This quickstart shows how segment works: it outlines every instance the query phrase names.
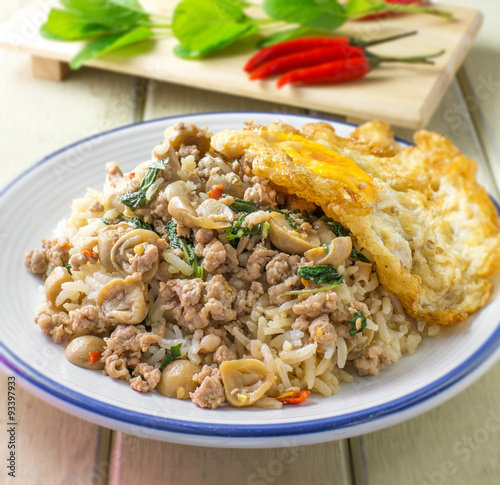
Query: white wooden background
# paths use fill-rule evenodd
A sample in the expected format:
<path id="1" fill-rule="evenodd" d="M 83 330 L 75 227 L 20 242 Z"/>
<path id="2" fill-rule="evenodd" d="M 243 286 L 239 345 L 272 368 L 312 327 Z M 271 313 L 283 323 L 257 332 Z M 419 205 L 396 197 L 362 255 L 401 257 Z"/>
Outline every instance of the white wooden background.
<path id="1" fill-rule="evenodd" d="M 392 428 L 348 440 L 288 449 L 253 450 L 219 449 L 176 445 L 138 438 L 99 427 L 59 411 L 18 388 L 17 398 L 18 434 L 18 458 L 16 479 L 8 478 L 6 467 L 6 377 L 0 374 L 0 483 L 70 485 L 189 484 L 284 484 L 289 485 L 320 484 L 411 484 L 461 484 L 495 485 L 499 483 L 500 431 L 487 431 L 488 426 L 495 417 L 500 418 L 500 366 L 499 362 L 482 378 L 464 392 L 432 411 Z M 265 110 L 298 111 L 286 107 L 164 83 L 160 84 L 126 76 L 84 68 L 62 83 L 38 80 L 31 77 L 29 57 L 11 52 L 0 52 L 0 181 L 1 185 L 38 159 L 60 147 L 94 133 L 133 122 L 182 113 L 224 110 Z M 452 137 L 464 152 L 479 161 L 481 181 L 498 197 L 499 166 L 500 115 L 500 1 L 476 0 L 473 6 L 486 14 L 484 26 L 466 62 L 428 126 Z M 26 0 L 0 0 L 0 23 L 25 5 Z M 469 6 L 468 0 L 442 0 L 446 3 Z M 397 130 L 399 136 L 410 137 L 406 130 Z"/>

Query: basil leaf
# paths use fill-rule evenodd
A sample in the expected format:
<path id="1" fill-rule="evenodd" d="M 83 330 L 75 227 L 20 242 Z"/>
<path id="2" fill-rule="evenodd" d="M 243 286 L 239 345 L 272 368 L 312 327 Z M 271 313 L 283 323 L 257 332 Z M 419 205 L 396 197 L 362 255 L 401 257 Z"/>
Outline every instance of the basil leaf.
<path id="1" fill-rule="evenodd" d="M 108 219 L 104 218 L 101 219 L 105 225 L 113 225 L 117 224 L 121 221 L 127 222 L 133 227 L 137 229 L 142 229 L 149 230 L 154 232 L 154 227 L 150 224 L 147 223 L 138 217 L 137 216 L 129 218 L 121 214 L 113 221 L 109 221 Z"/>
<path id="2" fill-rule="evenodd" d="M 367 321 L 365 315 L 360 311 L 356 311 L 353 316 L 352 318 L 347 320 L 351 327 L 349 334 L 351 337 L 362 331 L 366 328 L 367 324 Z M 360 318 L 362 322 L 359 328 L 357 328 L 357 322 Z"/>
<path id="3" fill-rule="evenodd" d="M 367 263 L 372 264 L 370 265 L 375 266 L 375 263 L 374 263 L 362 253 L 354 248 L 353 247 L 350 256 L 350 258 L 354 260 L 358 260 Z"/>
<path id="4" fill-rule="evenodd" d="M 47 20 L 40 29 L 40 34 L 45 38 L 52 40 L 73 41 L 85 39 L 94 37 L 98 35 L 103 35 L 111 32 L 109 27 L 101 24 L 93 23 L 79 13 L 65 10 L 56 9 L 52 9 L 49 13 Z"/>
<path id="5" fill-rule="evenodd" d="M 143 208 L 146 204 L 146 195 L 147 191 L 155 181 L 160 170 L 164 169 L 168 161 L 168 157 L 160 161 L 153 161 L 149 167 L 145 176 L 142 180 L 139 188 L 137 192 L 128 192 L 118 197 L 119 200 L 133 211 L 134 211 L 138 208 Z"/>
<path id="6" fill-rule="evenodd" d="M 240 212 L 245 213 L 251 213 L 256 211 L 261 210 L 258 204 L 254 202 L 248 201 L 234 197 L 234 202 L 229 206 L 233 212 L 238 213 Z"/>
<path id="7" fill-rule="evenodd" d="M 61 0 L 61 2 L 68 10 L 78 12 L 84 16 L 88 22 L 98 23 L 110 27 L 121 30 L 128 29 L 135 26 L 140 22 L 149 20 L 149 15 L 144 12 L 139 3 L 135 0 Z"/>
<path id="8" fill-rule="evenodd" d="M 119 200 L 133 211 L 134 211 L 138 208 L 143 208 L 146 204 L 146 199 L 145 195 L 142 191 L 132 192 L 128 192 L 118 197 L 118 201 Z"/>
<path id="9" fill-rule="evenodd" d="M 202 57 L 213 51 L 228 46 L 236 40 L 255 32 L 259 29 L 254 21 L 245 15 L 243 10 L 244 4 L 238 0 L 182 0 L 177 6 L 173 14 L 172 29 L 175 36 L 182 46 L 181 48 L 176 48 L 174 52 L 183 57 Z"/>
<path id="10" fill-rule="evenodd" d="M 148 223 L 147 223 L 138 217 L 130 217 L 132 218 L 128 218 L 127 222 L 135 228 L 139 229 L 143 229 L 147 230 L 154 231 L 154 229 L 152 225 Z"/>
<path id="11" fill-rule="evenodd" d="M 241 238 L 246 235 L 254 235 L 259 234 L 261 229 L 259 224 L 254 225 L 252 228 L 243 225 L 246 218 L 249 214 L 243 214 L 240 218 L 233 222 L 232 226 L 225 229 L 225 235 L 227 240 L 230 241 Z"/>
<path id="12" fill-rule="evenodd" d="M 264 0 L 263 5 L 263 10 L 271 17 L 275 19 L 298 24 L 309 27 L 333 30 L 344 24 L 347 20 L 347 15 L 344 7 L 337 0 L 326 0 L 322 1 L 314 0 Z"/>
<path id="13" fill-rule="evenodd" d="M 181 352 L 180 351 L 182 344 L 178 344 L 169 348 L 165 355 L 159 368 L 160 372 L 164 370 L 167 365 L 177 359 L 181 356 Z"/>
<path id="14" fill-rule="evenodd" d="M 343 279 L 343 275 L 339 274 L 337 270 L 333 265 L 327 264 L 328 265 L 305 266 L 298 268 L 297 274 L 302 278 L 306 280 L 311 280 L 317 284 L 326 284 L 330 285 L 340 283 Z"/>
<path id="15" fill-rule="evenodd" d="M 154 35 L 150 28 L 140 26 L 128 32 L 122 32 L 101 37 L 86 45 L 69 63 L 70 67 L 75 70 L 80 68 L 84 63 L 99 56 L 103 55 L 149 38 Z"/>
<path id="16" fill-rule="evenodd" d="M 170 246 L 176 249 L 179 249 L 183 251 L 186 261 L 194 269 L 192 274 L 193 278 L 203 278 L 203 265 L 198 263 L 198 259 L 195 253 L 194 247 L 190 243 L 186 242 L 183 238 L 179 237 L 177 233 L 176 223 L 171 219 L 165 226 L 165 230 Z"/>

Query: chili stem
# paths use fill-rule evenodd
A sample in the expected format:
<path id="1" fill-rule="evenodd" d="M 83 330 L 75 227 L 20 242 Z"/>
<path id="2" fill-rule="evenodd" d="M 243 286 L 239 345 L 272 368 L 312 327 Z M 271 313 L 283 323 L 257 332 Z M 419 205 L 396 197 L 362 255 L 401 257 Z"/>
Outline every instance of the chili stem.
<path id="1" fill-rule="evenodd" d="M 412 31 L 387 37 L 364 42 L 364 41 L 352 39 L 351 45 L 362 47 L 367 47 L 376 45 L 400 39 L 409 36 L 415 35 L 419 32 L 416 30 Z"/>
<path id="2" fill-rule="evenodd" d="M 413 63 L 422 63 L 431 65 L 435 63 L 429 59 L 437 57 L 442 55 L 446 51 L 441 49 L 441 51 L 431 54 L 423 56 L 401 57 L 400 58 L 396 57 L 383 57 L 367 52 L 367 57 L 369 61 L 372 68 L 376 67 L 380 64 L 384 62 L 390 62 Z"/>

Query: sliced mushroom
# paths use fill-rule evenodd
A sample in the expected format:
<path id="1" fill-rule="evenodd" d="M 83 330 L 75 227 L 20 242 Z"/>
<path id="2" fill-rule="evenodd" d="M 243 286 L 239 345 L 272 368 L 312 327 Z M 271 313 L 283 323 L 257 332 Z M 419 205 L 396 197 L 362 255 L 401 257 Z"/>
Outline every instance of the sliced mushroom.
<path id="1" fill-rule="evenodd" d="M 304 255 L 306 259 L 320 265 L 330 264 L 337 268 L 344 263 L 351 253 L 352 249 L 352 241 L 350 237 L 340 237 L 333 239 L 328 247 L 328 253 L 323 246 L 311 249 L 305 252 Z"/>
<path id="2" fill-rule="evenodd" d="M 320 239 L 315 235 L 312 236 L 304 232 L 300 232 L 292 228 L 281 213 L 273 212 L 269 220 L 270 226 L 269 237 L 272 243 L 280 250 L 289 254 L 296 254 L 301 255 L 306 251 L 319 246 L 320 244 Z"/>
<path id="3" fill-rule="evenodd" d="M 234 219 L 234 213 L 229 207 L 218 200 L 212 198 L 208 198 L 199 205 L 196 211 L 198 215 L 198 217 L 208 219 L 216 223 L 231 224 Z"/>
<path id="4" fill-rule="evenodd" d="M 59 266 L 54 269 L 50 274 L 45 281 L 45 287 L 46 299 L 49 304 L 56 309 L 63 312 L 62 302 L 59 307 L 55 304 L 58 296 L 62 290 L 62 284 L 69 282 L 74 281 L 72 276 L 71 276 L 66 268 Z"/>
<path id="5" fill-rule="evenodd" d="M 99 360 L 98 360 L 92 364 L 90 362 L 90 353 L 95 352 L 103 352 L 105 345 L 105 341 L 101 338 L 96 336 L 86 335 L 74 339 L 68 344 L 65 350 L 65 356 L 68 361 L 77 366 L 88 369 L 100 370 L 104 368 L 105 364 Z"/>
<path id="6" fill-rule="evenodd" d="M 184 197 L 189 199 L 189 191 L 186 184 L 183 180 L 178 180 L 167 185 L 163 191 L 163 194 L 169 202 L 173 197 Z"/>
<path id="7" fill-rule="evenodd" d="M 114 269 L 126 275 L 136 272 L 132 267 L 131 260 L 136 254 L 140 254 L 139 248 L 143 243 L 155 244 L 159 237 L 155 232 L 144 229 L 134 229 L 126 233 L 116 241 L 111 250 L 110 259 Z M 159 265 L 158 259 L 152 263 L 152 267 L 142 274 L 142 280 L 146 283 L 150 282 L 156 273 Z"/>
<path id="8" fill-rule="evenodd" d="M 111 281 L 99 290 L 96 299 L 98 307 L 106 319 L 115 324 L 125 323 L 128 324 L 139 324 L 145 319 L 148 313 L 148 306 L 146 302 L 146 286 L 134 276 L 130 276 L 125 279 L 116 279 Z"/>
<path id="9" fill-rule="evenodd" d="M 228 207 L 214 199 L 208 199 L 198 207 L 202 214 L 208 214 L 208 208 L 212 206 L 212 204 L 202 207 L 204 203 L 213 200 L 225 208 L 226 209 L 220 209 L 221 213 L 215 214 L 213 219 L 204 215 L 199 215 L 198 213 L 191 203 L 186 197 L 176 196 L 169 201 L 168 208 L 168 213 L 179 222 L 188 227 L 193 228 L 197 228 L 199 227 L 211 229 L 220 229 L 231 226 L 231 220 L 221 220 L 221 214 L 223 219 L 230 216 L 224 216 L 223 210 L 229 210 L 234 218 L 234 215 Z"/>
<path id="10" fill-rule="evenodd" d="M 375 333 L 374 329 L 366 329 L 361 333 L 356 334 L 355 338 L 348 342 L 347 347 L 348 353 L 352 351 L 356 353 L 360 352 L 370 345 Z"/>
<path id="11" fill-rule="evenodd" d="M 194 391 L 199 383 L 193 380 L 193 376 L 200 371 L 200 366 L 186 359 L 179 359 L 168 364 L 162 372 L 161 378 L 156 388 L 160 394 L 169 397 L 181 399 L 189 399 L 189 393 Z"/>
<path id="12" fill-rule="evenodd" d="M 252 405 L 266 393 L 272 385 L 275 379 L 274 374 L 268 370 L 267 366 L 262 362 L 256 359 L 241 359 L 222 362 L 220 366 L 221 377 L 223 382 L 227 401 L 232 405 L 236 407 L 240 407 Z"/>
<path id="13" fill-rule="evenodd" d="M 234 197 L 243 198 L 245 192 L 249 185 L 243 182 L 234 174 L 235 178 L 238 183 L 232 183 L 228 178 L 228 177 L 218 172 L 211 175 L 207 181 L 205 191 L 207 192 L 211 190 L 215 187 L 221 185 L 224 193 L 230 195 Z"/>
<path id="14" fill-rule="evenodd" d="M 181 168 L 180 163 L 174 148 L 170 144 L 167 140 L 154 148 L 152 152 L 152 159 L 163 160 L 168 158 L 166 169 L 169 175 L 168 177 L 166 172 L 163 178 L 166 180 L 172 181 L 179 180 L 179 176 L 178 173 Z M 152 162 L 148 162 L 149 166 Z"/>
<path id="15" fill-rule="evenodd" d="M 317 233 L 320 240 L 321 245 L 326 244 L 330 244 L 331 242 L 336 236 L 330 229 L 328 229 L 323 221 L 317 220 L 312 223 L 312 227 Z"/>
<path id="16" fill-rule="evenodd" d="M 108 226 L 99 235 L 97 239 L 97 244 L 99 260 L 106 269 L 113 272 L 115 269 L 111 260 L 111 251 L 116 242 L 125 234 L 133 230 L 133 229 L 128 223 L 120 223 L 120 224 Z"/>
<path id="17" fill-rule="evenodd" d="M 201 129 L 195 125 L 190 123 L 187 126 L 182 123 L 166 129 L 165 133 L 165 137 L 173 148 L 178 151 L 181 145 L 189 146 L 195 144 L 200 152 L 200 157 L 203 157 L 210 147 L 210 136 L 207 129 Z"/>

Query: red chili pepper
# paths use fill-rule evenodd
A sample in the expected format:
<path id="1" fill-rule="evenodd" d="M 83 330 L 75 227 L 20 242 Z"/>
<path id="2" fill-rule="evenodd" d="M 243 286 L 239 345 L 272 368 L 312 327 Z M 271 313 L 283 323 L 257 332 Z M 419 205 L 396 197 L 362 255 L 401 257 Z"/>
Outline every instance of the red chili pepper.
<path id="1" fill-rule="evenodd" d="M 98 256 L 96 252 L 92 250 L 86 250 L 88 249 L 81 251 L 82 255 L 89 257 L 96 258 Z"/>
<path id="2" fill-rule="evenodd" d="M 307 397 L 311 392 L 306 390 L 302 390 L 296 391 L 287 392 L 275 398 L 279 401 L 284 403 L 295 404 L 300 403 L 305 401 Z"/>
<path id="3" fill-rule="evenodd" d="M 361 78 L 365 76 L 371 69 L 370 63 L 366 57 L 358 57 L 345 60 L 337 60 L 311 67 L 291 71 L 281 76 L 277 82 L 277 87 L 280 88 L 287 84 L 310 84 L 308 85 L 339 83 Z"/>
<path id="4" fill-rule="evenodd" d="M 97 351 L 93 352 L 89 352 L 89 365 L 91 365 L 98 361 L 101 357 L 102 353 L 100 351 Z"/>
<path id="5" fill-rule="evenodd" d="M 223 193 L 223 189 L 222 185 L 218 185 L 208 192 L 207 193 L 208 197 L 210 198 L 217 199 L 217 200 L 221 197 Z"/>
<path id="6" fill-rule="evenodd" d="M 364 56 L 364 49 L 360 47 L 352 46 L 348 44 L 340 44 L 336 46 L 325 47 L 283 56 L 268 62 L 262 65 L 251 73 L 249 78 L 252 80 L 262 79 L 298 68 L 312 66 L 331 61 Z"/>
<path id="7" fill-rule="evenodd" d="M 361 47 L 366 47 L 395 40 L 412 35 L 416 34 L 416 31 L 405 33 L 366 42 L 349 37 L 304 37 L 274 44 L 259 51 L 253 56 L 249 60 L 244 67 L 245 72 L 252 72 L 260 66 L 268 62 L 280 57 L 307 51 L 318 48 L 327 47 L 336 47 L 344 45 L 349 45 Z"/>
<path id="8" fill-rule="evenodd" d="M 444 50 L 430 55 L 401 58 L 395 58 L 381 57 L 365 51 L 365 57 L 361 57 L 334 61 L 321 64 L 316 66 L 293 70 L 281 76 L 277 82 L 277 87 L 280 88 L 287 84 L 296 83 L 313 85 L 324 84 L 340 83 L 362 78 L 381 63 L 386 62 L 420 63 L 433 64 L 429 59 L 443 54 Z"/>

